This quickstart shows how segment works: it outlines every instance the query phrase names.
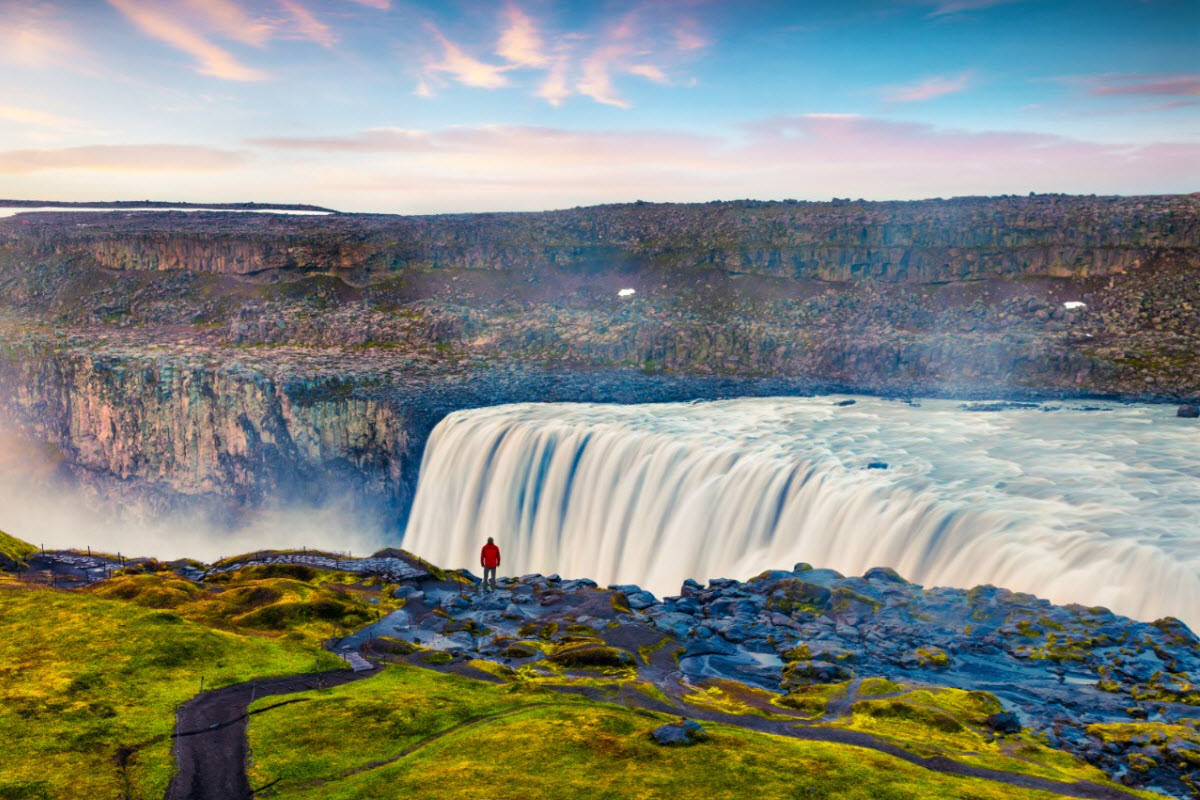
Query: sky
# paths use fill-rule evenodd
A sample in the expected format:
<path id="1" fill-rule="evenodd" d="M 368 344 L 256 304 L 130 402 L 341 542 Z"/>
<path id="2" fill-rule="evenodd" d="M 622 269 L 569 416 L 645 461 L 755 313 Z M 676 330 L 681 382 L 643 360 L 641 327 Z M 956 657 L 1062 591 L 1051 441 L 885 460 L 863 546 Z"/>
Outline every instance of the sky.
<path id="1" fill-rule="evenodd" d="M 547 0 L 409 2 L 398 0 L 0 0 L 0 197 L 48 200 L 144 200 L 309 203 L 351 211 L 415 213 L 534 210 L 637 200 L 687 202 L 740 198 L 822 200 L 834 197 L 891 199 L 1041 192 L 1131 194 L 1200 192 L 1200 0 L 964 0 L 551 2 Z"/>

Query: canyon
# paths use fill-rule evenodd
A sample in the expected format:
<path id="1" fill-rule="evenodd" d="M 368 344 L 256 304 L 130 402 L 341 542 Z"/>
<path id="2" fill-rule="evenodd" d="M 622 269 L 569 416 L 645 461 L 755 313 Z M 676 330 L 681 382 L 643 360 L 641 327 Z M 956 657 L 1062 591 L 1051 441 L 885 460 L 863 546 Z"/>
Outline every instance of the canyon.
<path id="1" fill-rule="evenodd" d="M 349 494 L 386 510 L 400 527 L 408 515 L 426 439 L 438 420 L 458 409 L 537 400 L 639 402 L 854 391 L 895 397 L 1026 398 L 1097 397 L 1176 403 L 1200 399 L 1200 196 L 1092 197 L 1043 195 L 892 203 L 739 201 L 690 205 L 636 203 L 540 213 L 413 217 L 341 214 L 302 216 L 137 210 L 23 214 L 0 220 L 0 421 L 39 445 L 57 475 L 100 496 L 134 497 L 143 511 L 193 507 L 227 521 L 266 503 Z"/>

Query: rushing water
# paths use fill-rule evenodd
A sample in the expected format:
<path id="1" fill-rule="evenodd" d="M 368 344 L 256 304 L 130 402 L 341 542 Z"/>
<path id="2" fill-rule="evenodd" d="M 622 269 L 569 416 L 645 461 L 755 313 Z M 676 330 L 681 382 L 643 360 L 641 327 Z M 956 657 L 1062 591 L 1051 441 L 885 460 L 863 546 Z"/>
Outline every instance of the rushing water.
<path id="1" fill-rule="evenodd" d="M 1172 615 L 1200 625 L 1200 426 L 1162 406 L 1068 403 L 1062 406 L 971 413 L 952 401 L 923 400 L 918 407 L 869 397 L 845 408 L 822 396 L 653 405 L 525 404 L 456 412 L 437 425 L 427 445 L 405 546 L 437 564 L 474 568 L 485 536 L 493 536 L 504 551 L 503 571 L 555 573 L 607 583 L 637 583 L 659 594 L 675 594 L 684 578 L 749 577 L 767 568 L 789 568 L 798 560 L 856 575 L 873 566 L 889 566 L 919 584 L 969 587 L 987 582 L 1058 601 L 1100 605 L 1143 620 Z"/>

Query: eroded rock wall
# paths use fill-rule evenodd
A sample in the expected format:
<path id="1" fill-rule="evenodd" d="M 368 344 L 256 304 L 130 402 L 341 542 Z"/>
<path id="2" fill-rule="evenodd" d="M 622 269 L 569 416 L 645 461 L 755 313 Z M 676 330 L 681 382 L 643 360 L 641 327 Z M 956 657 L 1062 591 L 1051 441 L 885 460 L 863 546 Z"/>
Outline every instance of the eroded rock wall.
<path id="1" fill-rule="evenodd" d="M 258 371 L 166 359 L 107 357 L 57 354 L 47 349 L 28 348 L 0 361 L 0 417 L 58 447 L 66 461 L 79 470 L 152 487 L 182 497 L 218 496 L 242 504 L 292 497 L 321 502 L 337 491 L 357 492 L 389 500 L 402 490 L 401 469 L 411 443 L 404 419 L 393 409 L 374 400 L 349 395 L 340 383 L 318 380 L 279 381 Z"/>

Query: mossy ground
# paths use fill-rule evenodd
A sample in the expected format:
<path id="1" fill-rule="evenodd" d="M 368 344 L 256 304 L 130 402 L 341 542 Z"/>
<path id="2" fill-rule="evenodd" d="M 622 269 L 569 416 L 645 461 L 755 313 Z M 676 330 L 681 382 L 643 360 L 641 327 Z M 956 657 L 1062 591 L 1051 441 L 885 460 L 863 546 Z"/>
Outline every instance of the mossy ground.
<path id="1" fill-rule="evenodd" d="M 37 551 L 37 547 L 14 537 L 0 530 L 0 559 L 7 559 L 15 563 L 22 563 L 26 557 Z"/>
<path id="2" fill-rule="evenodd" d="M 404 602 L 391 599 L 390 585 L 344 572 L 318 570 L 304 565 L 277 564 L 247 567 L 217 576 L 200 585 L 183 579 L 170 572 L 122 575 L 89 587 L 88 591 L 103 597 L 128 601 L 149 608 L 168 609 L 187 619 L 219 629 L 281 637 L 317 648 L 323 639 L 344 635 L 375 620 Z"/>
<path id="3" fill-rule="evenodd" d="M 928 771 L 880 753 L 849 746 L 795 740 L 717 724 L 706 724 L 712 739 L 690 748 L 660 748 L 647 734 L 672 717 L 557 693 L 526 683 L 494 684 L 398 664 L 372 680 L 300 695 L 307 700 L 251 716 L 252 785 L 278 780 L 266 794 L 280 798 L 489 797 L 501 800 L 538 797 L 639 798 L 743 798 L 750 786 L 758 798 L 973 798 L 1049 798 L 1057 795 Z"/>
<path id="4" fill-rule="evenodd" d="M 1027 732 L 1001 736 L 990 730 L 986 722 L 987 716 L 1002 710 L 1000 703 L 989 693 L 945 688 L 905 687 L 906 691 L 884 697 L 868 697 L 853 703 L 851 714 L 837 725 L 872 734 L 923 757 L 944 756 L 966 763 L 997 770 L 1020 773 L 1066 782 L 1083 780 L 1114 786 L 1100 770 L 1062 751 L 1049 748 Z M 883 694 L 882 690 L 898 686 L 870 686 L 873 694 Z"/>
<path id="5" fill-rule="evenodd" d="M 29 800 L 44 798 L 162 798 L 173 769 L 170 738 L 176 706 L 198 693 L 202 675 L 209 689 L 254 678 L 336 668 L 342 664 L 335 656 L 293 644 L 215 630 L 190 622 L 171 612 L 145 608 L 84 593 L 7 586 L 0 593 L 0 695 L 0 799 Z M 124 771 L 119 764 L 118 753 L 132 751 Z"/>

